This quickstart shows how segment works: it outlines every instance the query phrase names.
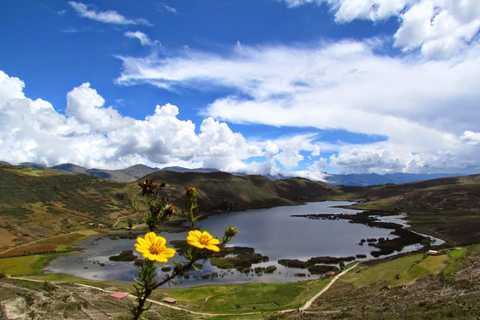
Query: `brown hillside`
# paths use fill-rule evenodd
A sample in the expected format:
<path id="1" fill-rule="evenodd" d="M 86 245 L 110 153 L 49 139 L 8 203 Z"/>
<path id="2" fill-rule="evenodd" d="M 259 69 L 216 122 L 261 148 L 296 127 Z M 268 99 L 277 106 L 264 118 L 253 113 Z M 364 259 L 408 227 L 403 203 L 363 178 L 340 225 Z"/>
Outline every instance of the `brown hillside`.
<path id="1" fill-rule="evenodd" d="M 207 213 L 222 211 L 241 210 L 247 209 L 299 204 L 306 201 L 313 201 L 324 200 L 334 192 L 325 184 L 313 182 L 306 179 L 296 178 L 272 181 L 262 176 L 237 176 L 222 172 L 203 173 L 197 172 L 181 172 L 158 171 L 145 177 L 159 183 L 166 183 L 165 195 L 178 206 L 183 208 L 183 199 L 186 186 L 195 186 L 199 191 L 198 203 L 201 211 Z"/>

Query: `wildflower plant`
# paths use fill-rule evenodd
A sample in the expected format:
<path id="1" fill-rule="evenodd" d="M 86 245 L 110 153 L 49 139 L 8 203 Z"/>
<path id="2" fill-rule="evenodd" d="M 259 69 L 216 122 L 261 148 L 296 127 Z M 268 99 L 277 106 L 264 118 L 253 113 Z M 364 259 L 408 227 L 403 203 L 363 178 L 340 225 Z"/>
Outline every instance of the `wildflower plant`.
<path id="1" fill-rule="evenodd" d="M 144 219 L 145 224 L 149 227 L 150 231 L 154 231 L 157 226 L 165 221 L 170 217 L 176 215 L 176 207 L 172 204 L 168 203 L 165 197 L 161 198 L 159 195 L 159 191 L 166 186 L 163 182 L 159 187 L 153 180 L 147 179 L 137 184 L 141 187 L 141 194 L 145 197 L 145 201 L 149 207 L 149 211 L 146 215 Z"/>
<path id="2" fill-rule="evenodd" d="M 198 192 L 196 188 L 191 186 L 186 188 L 185 207 L 187 212 L 189 215 L 189 219 L 191 223 L 191 228 L 194 229 L 195 227 L 194 225 L 197 220 L 201 217 L 197 212 L 198 207 L 197 200 Z"/>
<path id="3" fill-rule="evenodd" d="M 206 259 L 214 252 L 219 252 L 238 232 L 236 228 L 232 226 L 227 227 L 221 240 L 214 237 L 207 231 L 200 232 L 199 228 L 195 228 L 194 223 L 199 217 L 196 213 L 198 191 L 193 187 L 188 187 L 186 194 L 186 209 L 189 215 L 189 219 L 191 223 L 191 228 L 186 239 L 187 244 L 191 247 L 182 255 L 187 261 L 179 262 L 173 262 L 175 266 L 172 273 L 165 276 L 162 280 L 158 280 L 156 271 L 157 269 L 157 262 L 162 263 L 166 263 L 169 259 L 174 257 L 176 253 L 175 249 L 167 247 L 167 240 L 153 232 L 148 219 L 144 219 L 151 231 L 146 233 L 144 237 L 138 237 L 135 246 L 136 251 L 142 254 L 144 259 L 137 267 L 138 276 L 135 280 L 134 291 L 133 293 L 136 298 L 136 304 L 132 306 L 131 310 L 134 320 L 140 319 L 143 312 L 150 308 L 151 304 L 146 305 L 148 298 L 154 290 L 163 285 L 169 283 L 175 278 L 184 274 L 193 269 L 198 270 L 195 266 L 196 261 L 202 259 Z M 167 203 L 165 198 L 160 201 L 155 199 L 157 185 L 151 180 L 147 180 L 139 184 L 150 208 L 150 215 L 146 216 L 154 221 L 154 227 L 158 223 L 163 221 L 175 212 L 175 207 Z M 155 216 L 152 214 L 159 208 Z M 160 186 L 164 187 L 165 183 Z M 151 210 L 153 206 L 155 210 Z"/>

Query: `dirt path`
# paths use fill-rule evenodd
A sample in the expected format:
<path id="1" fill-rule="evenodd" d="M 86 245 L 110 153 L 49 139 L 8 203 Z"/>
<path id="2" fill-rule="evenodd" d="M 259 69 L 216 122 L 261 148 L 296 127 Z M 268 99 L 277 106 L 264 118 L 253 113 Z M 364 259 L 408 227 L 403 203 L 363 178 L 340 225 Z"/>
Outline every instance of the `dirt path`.
<path id="1" fill-rule="evenodd" d="M 335 276 L 329 284 L 313 297 L 305 303 L 305 304 L 301 309 L 300 307 L 300 311 L 304 311 L 310 308 L 314 301 L 326 292 L 339 278 L 347 273 L 357 267 L 360 262 L 356 262 L 352 267 L 345 270 Z"/>
<path id="2" fill-rule="evenodd" d="M 330 283 L 314 296 L 306 302 L 304 306 L 297 309 L 293 309 L 281 311 L 278 311 L 278 313 L 288 313 L 292 312 L 305 311 L 310 308 L 314 301 L 320 297 L 322 295 L 341 277 L 350 271 L 357 267 L 360 262 L 356 262 L 352 267 L 345 270 L 335 276 L 330 282 Z"/>

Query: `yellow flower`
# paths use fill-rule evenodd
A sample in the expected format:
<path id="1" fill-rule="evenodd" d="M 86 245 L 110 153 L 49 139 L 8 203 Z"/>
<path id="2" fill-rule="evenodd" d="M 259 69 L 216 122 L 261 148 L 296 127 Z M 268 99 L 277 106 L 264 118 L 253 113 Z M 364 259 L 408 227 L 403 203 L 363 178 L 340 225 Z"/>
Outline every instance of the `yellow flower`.
<path id="1" fill-rule="evenodd" d="M 202 249 L 206 248 L 207 249 L 216 252 L 220 252 L 220 248 L 216 245 L 220 245 L 220 241 L 212 236 L 207 231 L 201 232 L 197 230 L 191 230 L 193 231 L 189 231 L 189 234 L 186 239 L 187 239 L 187 243 L 192 246 Z"/>
<path id="2" fill-rule="evenodd" d="M 167 258 L 172 258 L 175 254 L 175 249 L 165 247 L 166 239 L 160 236 L 157 236 L 154 232 L 150 232 L 145 235 L 145 239 L 140 237 L 136 238 L 138 243 L 134 244 L 137 251 L 143 254 L 143 257 L 152 261 L 156 261 L 164 263 L 168 261 Z"/>

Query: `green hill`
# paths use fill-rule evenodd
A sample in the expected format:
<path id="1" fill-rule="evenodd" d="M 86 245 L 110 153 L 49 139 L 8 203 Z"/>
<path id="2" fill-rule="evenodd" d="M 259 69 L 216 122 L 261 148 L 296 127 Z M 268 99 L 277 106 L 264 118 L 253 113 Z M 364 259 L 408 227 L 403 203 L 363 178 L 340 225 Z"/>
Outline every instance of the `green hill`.
<path id="1" fill-rule="evenodd" d="M 10 247 L 56 234 L 68 233 L 79 229 L 105 227 L 125 227 L 129 218 L 136 223 L 142 221 L 145 208 L 143 200 L 139 193 L 138 182 L 126 184 L 100 178 L 85 174 L 67 174 L 46 170 L 0 164 L 0 249 Z M 207 215 L 213 213 L 256 208 L 299 204 L 305 201 L 324 200 L 334 192 L 326 185 L 299 178 L 273 181 L 261 176 L 235 176 L 231 174 L 219 172 L 207 173 L 157 171 L 145 177 L 160 183 L 166 183 L 168 187 L 161 191 L 163 195 L 183 210 L 185 186 L 194 186 L 199 189 L 199 204 L 202 214 Z"/>
<path id="2" fill-rule="evenodd" d="M 453 245 L 464 244 L 480 243 L 480 174 L 467 176 L 434 179 L 404 184 L 367 187 L 339 187 L 338 192 L 348 199 L 364 199 L 356 207 L 361 209 L 394 211 L 400 213 L 406 213 L 413 230 L 441 238 Z"/>
<path id="3" fill-rule="evenodd" d="M 325 184 L 315 182 L 301 178 L 295 178 L 272 181 L 262 176 L 251 175 L 247 176 L 236 176 L 228 173 L 220 172 L 203 173 L 199 172 L 184 172 L 158 171 L 144 177 L 159 183 L 167 183 L 166 196 L 179 207 L 183 207 L 183 199 L 186 186 L 195 186 L 199 191 L 198 203 L 201 211 L 208 213 L 222 211 L 226 211 L 300 204 L 306 201 L 315 201 L 324 200 L 333 194 L 333 190 Z"/>
<path id="4" fill-rule="evenodd" d="M 68 175 L 42 170 L 5 165 L 0 165 L 0 234 L 0 248 L 3 248 L 57 234 L 65 233 L 95 225 L 112 225 L 122 216 L 130 215 L 134 210 L 130 197 L 123 192 L 124 184 L 111 182 L 83 174 L 75 175 Z"/>

